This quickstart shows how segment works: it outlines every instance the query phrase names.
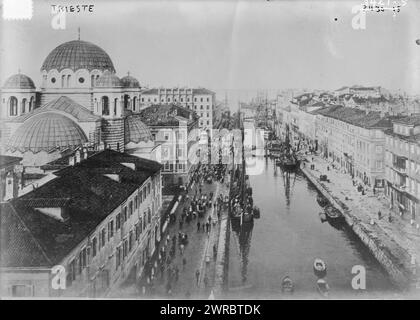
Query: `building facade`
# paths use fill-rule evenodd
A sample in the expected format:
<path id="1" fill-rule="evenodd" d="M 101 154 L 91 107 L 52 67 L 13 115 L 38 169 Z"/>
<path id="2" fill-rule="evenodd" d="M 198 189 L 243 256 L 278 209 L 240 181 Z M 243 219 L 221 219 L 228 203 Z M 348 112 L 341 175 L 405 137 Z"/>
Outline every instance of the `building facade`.
<path id="1" fill-rule="evenodd" d="M 205 88 L 155 88 L 141 91 L 141 107 L 144 108 L 156 104 L 171 104 L 178 105 L 196 112 L 200 119 L 198 123 L 200 128 L 205 130 L 213 128 L 213 112 L 216 102 L 215 97 L 215 93 Z"/>
<path id="2" fill-rule="evenodd" d="M 2 296 L 27 297 L 104 297 L 128 278 L 129 274 L 139 278 L 147 266 L 149 257 L 153 254 L 156 244 L 160 239 L 160 218 L 162 201 L 161 186 L 161 165 L 156 162 L 107 149 L 85 159 L 75 160 L 74 164 L 56 172 L 57 178 L 18 198 L 2 204 L 1 229 L 8 231 L 1 234 L 0 284 Z"/>
<path id="3" fill-rule="evenodd" d="M 405 117 L 393 121 L 393 127 L 386 131 L 385 146 L 386 151 L 385 158 L 385 162 L 386 184 L 385 193 L 393 207 L 403 214 L 408 213 L 413 221 L 418 217 L 420 210 L 419 206 L 420 190 L 420 117 L 412 117 Z"/>
<path id="4" fill-rule="evenodd" d="M 195 154 L 200 150 L 199 146 L 200 132 L 198 125 L 199 118 L 193 110 L 176 105 L 168 105 L 154 105 L 141 110 L 140 115 L 147 126 L 151 129 L 151 133 L 156 144 L 160 146 L 162 169 L 162 173 L 164 186 L 175 185 L 181 185 L 189 183 L 190 172 L 194 170 L 199 161 Z"/>
<path id="5" fill-rule="evenodd" d="M 384 116 L 378 112 L 372 112 L 368 113 L 361 110 L 339 106 L 333 106 L 320 109 L 314 112 L 317 114 L 317 133 L 318 141 L 321 153 L 338 167 L 342 169 L 353 178 L 368 186 L 382 188 L 384 183 L 385 175 L 384 155 L 385 157 L 385 136 L 384 131 L 392 126 L 389 118 Z"/>

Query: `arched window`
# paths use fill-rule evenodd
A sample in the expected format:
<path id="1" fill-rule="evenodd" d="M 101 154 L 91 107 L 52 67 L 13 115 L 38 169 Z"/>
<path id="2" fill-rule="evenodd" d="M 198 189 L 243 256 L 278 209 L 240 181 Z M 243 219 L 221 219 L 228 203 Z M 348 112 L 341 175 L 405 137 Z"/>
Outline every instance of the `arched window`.
<path id="1" fill-rule="evenodd" d="M 136 111 L 137 97 L 134 97 L 133 100 L 133 111 Z"/>
<path id="2" fill-rule="evenodd" d="M 68 75 L 67 78 L 67 87 L 70 87 L 71 75 Z"/>
<path id="3" fill-rule="evenodd" d="M 26 101 L 28 101 L 24 98 L 23 100 L 22 98 L 21 112 L 22 114 L 26 112 Z"/>
<path id="4" fill-rule="evenodd" d="M 64 75 L 62 75 L 61 80 L 61 87 L 64 87 L 65 85 L 65 80 L 66 76 Z"/>
<path id="5" fill-rule="evenodd" d="M 107 96 L 103 96 L 102 99 L 102 115 L 109 115 L 109 100 Z"/>
<path id="6" fill-rule="evenodd" d="M 129 107 L 130 102 L 130 98 L 129 95 L 124 95 L 124 109 L 128 109 Z"/>
<path id="7" fill-rule="evenodd" d="M 10 116 L 16 116 L 18 113 L 18 101 L 16 97 L 12 96 L 9 100 L 9 112 Z"/>
<path id="8" fill-rule="evenodd" d="M 95 76 L 93 75 L 91 75 L 91 86 L 93 87 L 95 83 Z"/>
<path id="9" fill-rule="evenodd" d="M 30 99 L 29 106 L 29 110 L 28 110 L 29 112 L 33 110 L 34 108 L 34 97 L 31 97 Z"/>
<path id="10" fill-rule="evenodd" d="M 117 115 L 117 110 L 118 100 L 116 97 L 114 100 L 114 115 Z"/>

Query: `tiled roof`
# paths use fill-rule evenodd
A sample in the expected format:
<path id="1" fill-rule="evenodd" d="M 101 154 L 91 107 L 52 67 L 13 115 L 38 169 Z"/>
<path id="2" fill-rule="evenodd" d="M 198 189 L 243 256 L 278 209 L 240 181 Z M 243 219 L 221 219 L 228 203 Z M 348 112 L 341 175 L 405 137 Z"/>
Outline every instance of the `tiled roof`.
<path id="1" fill-rule="evenodd" d="M 415 126 L 420 125 L 420 115 L 411 115 L 413 116 L 402 117 L 398 119 L 394 120 L 393 121 L 393 122 L 407 125 L 411 125 Z"/>
<path id="2" fill-rule="evenodd" d="M 52 263 L 38 242 L 14 208 L 10 202 L 0 204 L 1 213 L 0 218 L 0 267 L 48 267 L 52 265 Z"/>
<path id="3" fill-rule="evenodd" d="M 40 113 L 45 112 L 55 111 L 64 112 L 69 114 L 74 117 L 80 122 L 87 122 L 100 120 L 102 117 L 95 115 L 87 109 L 73 100 L 66 96 L 61 96 L 45 104 L 39 108 L 37 108 L 30 112 L 22 115 L 18 117 L 13 120 L 15 122 L 23 122 L 33 116 Z"/>
<path id="4" fill-rule="evenodd" d="M 193 90 L 193 94 L 214 94 L 214 92 L 210 90 L 203 88 L 196 88 L 194 89 Z"/>
<path id="5" fill-rule="evenodd" d="M 342 121 L 357 126 L 365 128 L 387 128 L 392 126 L 391 117 L 381 117 L 381 113 L 376 111 L 367 113 L 359 109 L 340 106 L 332 106 L 330 107 L 321 109 L 316 111 L 316 113 Z"/>
<path id="6" fill-rule="evenodd" d="M 65 168 L 69 166 L 69 159 L 70 157 L 74 157 L 74 153 L 73 152 L 62 156 L 62 157 L 52 161 L 40 167 L 43 170 L 54 170 L 52 171 L 59 170 Z M 88 151 L 88 157 L 89 157 L 98 152 L 99 151 Z"/>
<path id="7" fill-rule="evenodd" d="M 4 155 L 0 155 L 0 168 L 4 168 L 10 165 L 17 164 L 23 159 L 19 157 L 8 156 Z"/>
<path id="8" fill-rule="evenodd" d="M 185 118 L 186 121 L 188 121 L 188 125 L 198 120 L 198 117 L 195 112 L 191 110 L 177 105 L 172 105 L 163 104 L 161 105 L 153 105 L 144 109 L 140 111 L 141 118 L 144 123 L 149 127 L 154 126 L 177 126 L 179 123 L 179 117 Z"/>
<path id="9" fill-rule="evenodd" d="M 154 94 L 154 95 L 158 94 L 158 90 L 157 88 L 153 88 L 151 89 L 147 89 L 141 92 L 143 94 Z"/>
<path id="10" fill-rule="evenodd" d="M 57 113 L 49 112 L 35 115 L 23 123 L 13 134 L 5 144 L 5 149 L 13 152 L 17 150 L 21 152 L 31 151 L 35 153 L 42 151 L 49 152 L 56 149 L 64 150 L 65 149 L 80 146 L 87 142 L 88 140 L 84 132 L 79 125 L 66 116 Z"/>
<path id="11" fill-rule="evenodd" d="M 81 69 L 86 69 L 90 71 L 97 69 L 103 71 L 107 70 L 115 72 L 113 64 L 108 54 L 100 47 L 90 42 L 78 40 L 74 40 L 62 44 L 52 50 L 43 63 L 41 71 L 45 70 L 48 71 L 56 68 L 59 72 L 64 69 L 70 69 L 74 71 Z"/>
<path id="12" fill-rule="evenodd" d="M 35 87 L 34 83 L 31 78 L 23 74 L 18 73 L 9 77 L 5 82 L 3 86 L 3 88 L 12 89 L 35 89 Z"/>
<path id="13" fill-rule="evenodd" d="M 49 266 L 59 263 L 65 256 L 87 236 L 114 210 L 122 203 L 148 178 L 160 170 L 161 164 L 156 162 L 107 149 L 75 165 L 64 169 L 56 173 L 57 178 L 10 202 L 10 206 L 7 210 L 9 215 L 13 213 L 29 231 L 24 243 L 18 246 L 26 245 L 39 250 L 25 250 L 25 256 L 14 248 L 13 238 L 9 237 L 2 244 L 7 259 L 2 264 L 11 265 L 18 267 L 26 267 L 29 260 L 34 262 L 37 266 L 47 262 Z M 46 206 L 50 205 L 65 206 L 68 219 L 61 221 L 34 210 L 41 205 Z M 105 176 L 105 172 L 114 172 L 120 174 L 120 183 Z M 16 224 L 6 225 L 6 229 L 11 233 L 15 232 Z M 136 163 L 135 171 L 121 163 Z M 33 240 L 28 237 L 30 233 Z"/>

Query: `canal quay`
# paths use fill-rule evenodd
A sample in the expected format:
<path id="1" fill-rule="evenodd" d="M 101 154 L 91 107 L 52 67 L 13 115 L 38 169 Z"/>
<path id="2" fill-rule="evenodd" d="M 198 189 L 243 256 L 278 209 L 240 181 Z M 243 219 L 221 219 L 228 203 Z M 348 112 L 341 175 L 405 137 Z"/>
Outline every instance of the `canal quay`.
<path id="1" fill-rule="evenodd" d="M 274 164 L 274 159 L 262 158 L 264 169 L 261 174 L 250 176 L 250 182 L 253 192 L 254 203 L 261 209 L 261 218 L 254 220 L 253 224 L 245 224 L 241 227 L 232 227 L 230 231 L 228 281 L 226 298 L 281 299 L 286 298 L 305 298 L 316 299 L 320 297 L 316 289 L 317 278 L 314 274 L 313 263 L 315 258 L 321 258 L 327 264 L 327 274 L 326 279 L 330 287 L 330 298 L 396 298 L 401 296 L 401 291 L 392 283 L 386 271 L 375 258 L 366 246 L 346 223 L 338 224 L 331 224 L 327 221 L 321 222 L 319 214 L 322 209 L 316 200 L 319 192 L 300 170 L 295 172 L 286 172 Z M 366 290 L 356 290 L 352 289 L 352 267 L 358 265 L 366 268 Z M 294 281 L 295 289 L 293 295 L 281 293 L 281 283 L 284 276 L 288 276 Z"/>

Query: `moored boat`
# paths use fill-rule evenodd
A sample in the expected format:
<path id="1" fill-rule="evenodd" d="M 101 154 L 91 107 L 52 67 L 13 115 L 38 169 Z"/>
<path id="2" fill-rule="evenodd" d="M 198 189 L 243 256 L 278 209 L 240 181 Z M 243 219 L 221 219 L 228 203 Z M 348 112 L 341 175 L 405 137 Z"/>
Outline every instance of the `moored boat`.
<path id="1" fill-rule="evenodd" d="M 282 280 L 281 286 L 281 290 L 283 293 L 285 292 L 289 293 L 293 293 L 294 291 L 294 284 L 292 280 L 289 276 L 285 276 Z"/>
<path id="2" fill-rule="evenodd" d="M 327 220 L 326 214 L 323 212 L 319 212 L 319 216 L 322 223 L 326 222 Z"/>
<path id="3" fill-rule="evenodd" d="M 327 270 L 326 264 L 322 259 L 316 258 L 314 261 L 313 267 L 314 273 L 318 278 L 323 278 L 326 276 Z"/>
<path id="4" fill-rule="evenodd" d="M 329 291 L 330 289 L 328 283 L 323 279 L 318 279 L 317 282 L 317 291 L 324 297 L 329 297 Z"/>
<path id="5" fill-rule="evenodd" d="M 254 218 L 259 219 L 260 217 L 260 209 L 256 206 L 254 206 L 253 211 Z"/>
<path id="6" fill-rule="evenodd" d="M 323 196 L 318 194 L 317 197 L 317 199 L 316 199 L 318 203 L 321 207 L 323 207 L 327 206 L 329 202 L 328 202 L 327 198 L 326 198 Z"/>
<path id="7" fill-rule="evenodd" d="M 342 219 L 344 218 L 340 211 L 335 208 L 331 206 L 326 206 L 324 210 L 326 214 L 327 218 L 336 220 L 341 218 Z"/>

